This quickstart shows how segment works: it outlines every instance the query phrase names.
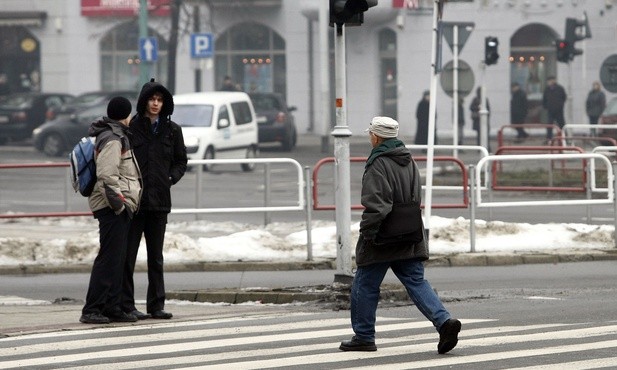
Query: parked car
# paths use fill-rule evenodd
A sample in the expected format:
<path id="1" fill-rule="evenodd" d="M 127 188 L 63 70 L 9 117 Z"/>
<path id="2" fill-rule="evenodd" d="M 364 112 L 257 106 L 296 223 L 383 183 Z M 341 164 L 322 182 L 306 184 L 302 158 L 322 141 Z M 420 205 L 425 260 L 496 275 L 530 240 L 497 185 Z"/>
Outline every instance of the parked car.
<path id="1" fill-rule="evenodd" d="M 617 125 L 617 97 L 614 97 L 608 102 L 606 107 L 599 119 L 599 124 L 612 125 Z M 603 129 L 600 131 L 600 135 L 617 139 L 617 129 Z M 605 143 L 608 145 L 609 143 Z"/>
<path id="2" fill-rule="evenodd" d="M 253 158 L 257 156 L 258 150 L 258 143 L 257 122 L 255 112 L 249 96 L 242 92 L 205 92 L 201 93 L 182 94 L 174 96 L 174 110 L 172 119 L 182 127 L 184 139 L 189 159 L 226 159 Z M 255 163 L 243 163 L 241 166 L 244 171 L 252 171 L 255 167 Z M 204 164 L 203 169 L 208 170 L 209 166 Z"/>
<path id="3" fill-rule="evenodd" d="M 49 108 L 54 107 L 58 107 L 74 99 L 73 95 L 61 93 L 43 93 L 34 92 L 30 93 L 19 93 L 3 97 L 0 101 L 0 144 L 5 143 L 10 140 L 17 141 L 31 138 L 32 130 L 45 122 L 46 113 Z"/>
<path id="4" fill-rule="evenodd" d="M 117 91 L 97 91 L 84 93 L 77 96 L 71 101 L 58 107 L 54 106 L 49 108 L 46 114 L 47 120 L 52 120 L 56 118 L 60 115 L 69 115 L 85 108 L 97 106 L 102 103 L 107 103 L 112 98 L 116 96 L 121 96 L 133 101 L 138 97 L 139 92 L 130 90 L 119 90 Z"/>
<path id="5" fill-rule="evenodd" d="M 257 115 L 259 143 L 278 142 L 282 144 L 283 149 L 289 151 L 295 147 L 297 140 L 297 132 L 295 124 L 295 117 L 290 113 L 296 110 L 296 106 L 287 106 L 285 100 L 281 94 L 275 93 L 249 93 L 255 110 Z"/>
<path id="6" fill-rule="evenodd" d="M 93 106 L 83 108 L 69 115 L 64 114 L 53 120 L 47 122 L 33 130 L 33 144 L 36 149 L 50 156 L 61 156 L 69 152 L 81 138 L 88 135 L 88 130 L 92 122 L 100 117 L 105 116 L 108 101 L 104 100 Z M 136 99 L 134 95 L 130 100 L 134 107 L 136 104 Z"/>

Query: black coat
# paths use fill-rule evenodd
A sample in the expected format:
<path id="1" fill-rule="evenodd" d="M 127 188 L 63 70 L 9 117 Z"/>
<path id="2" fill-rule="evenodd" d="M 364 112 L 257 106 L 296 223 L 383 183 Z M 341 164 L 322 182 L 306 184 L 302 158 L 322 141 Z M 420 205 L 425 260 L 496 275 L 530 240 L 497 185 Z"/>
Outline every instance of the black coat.
<path id="1" fill-rule="evenodd" d="M 523 90 L 520 89 L 512 93 L 510 105 L 511 121 L 512 124 L 520 124 L 525 123 L 526 118 L 528 111 L 528 102 L 526 94 Z"/>
<path id="2" fill-rule="evenodd" d="M 164 87 L 158 83 L 152 81 L 144 85 L 137 102 L 137 113 L 132 119 L 129 127 L 132 134 L 131 141 L 135 155 L 141 171 L 143 182 L 143 190 L 140 209 L 146 211 L 170 212 L 172 204 L 170 188 L 182 178 L 187 168 L 187 155 L 183 137 L 181 127 L 170 119 L 174 107 L 172 94 Z M 160 92 L 163 96 L 163 106 L 159 115 L 159 127 L 157 133 L 153 133 L 151 121 L 145 114 L 148 100 L 156 92 Z"/>
<path id="3" fill-rule="evenodd" d="M 410 259 L 426 260 L 429 256 L 428 249 L 428 243 L 425 239 L 417 243 L 409 243 L 393 245 L 381 245 L 372 243 L 383 221 L 391 210 L 394 203 L 408 203 L 412 201 L 421 202 L 421 181 L 418 169 L 408 149 L 403 146 L 391 148 L 380 154 L 370 162 L 370 157 L 363 176 L 361 202 L 365 208 L 360 225 L 360 236 L 356 248 L 356 265 L 362 266 L 374 263 Z M 423 236 L 425 232 L 422 225 Z"/>

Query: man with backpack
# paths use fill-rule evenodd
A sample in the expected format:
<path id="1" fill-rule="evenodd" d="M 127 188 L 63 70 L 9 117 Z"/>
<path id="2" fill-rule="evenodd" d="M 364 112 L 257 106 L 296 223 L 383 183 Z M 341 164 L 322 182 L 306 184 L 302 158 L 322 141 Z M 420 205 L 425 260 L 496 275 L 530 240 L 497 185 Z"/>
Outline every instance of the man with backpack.
<path id="1" fill-rule="evenodd" d="M 187 154 L 180 126 L 170 119 L 174 109 L 173 95 L 162 85 L 152 79 L 142 87 L 136 107 L 137 113 L 130 121 L 131 140 L 143 178 L 143 192 L 140 209 L 135 215 L 128 234 L 128 249 L 123 281 L 122 306 L 124 312 L 133 314 L 139 319 L 170 319 L 174 315 L 164 310 L 165 296 L 163 262 L 163 249 L 167 218 L 171 208 L 171 186 L 182 178 L 187 168 Z M 137 310 L 135 306 L 133 274 L 142 235 L 145 237 L 147 252 L 148 284 L 146 304 L 147 314 Z"/>
<path id="2" fill-rule="evenodd" d="M 79 322 L 91 324 L 106 324 L 112 322 L 136 322 L 137 318 L 121 310 L 121 295 L 123 272 L 127 248 L 127 235 L 133 214 L 138 210 L 141 194 L 140 171 L 132 151 L 128 136 L 128 126 L 132 107 L 130 101 L 123 97 L 114 97 L 109 102 L 107 108 L 107 116 L 92 123 L 89 129 L 89 135 L 96 138 L 95 152 L 94 156 L 96 164 L 96 182 L 92 191 L 88 198 L 89 206 L 99 223 L 100 248 L 93 265 L 85 303 Z"/>

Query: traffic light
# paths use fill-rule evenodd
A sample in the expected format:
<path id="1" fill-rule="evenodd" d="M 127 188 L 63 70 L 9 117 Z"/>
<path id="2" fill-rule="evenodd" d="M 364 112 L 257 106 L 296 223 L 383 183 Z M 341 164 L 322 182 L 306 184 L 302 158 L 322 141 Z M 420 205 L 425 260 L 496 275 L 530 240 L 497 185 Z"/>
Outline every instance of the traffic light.
<path id="1" fill-rule="evenodd" d="M 499 43 L 496 37 L 489 36 L 485 38 L 485 56 L 484 61 L 486 65 L 496 64 L 498 59 L 499 59 L 498 48 Z"/>
<path id="2" fill-rule="evenodd" d="M 565 63 L 569 63 L 570 59 L 570 45 L 567 41 L 562 39 L 561 39 L 556 40 L 557 61 Z"/>
<path id="3" fill-rule="evenodd" d="M 575 18 L 567 18 L 565 28 L 565 41 L 568 47 L 569 53 L 569 60 L 573 60 L 576 55 L 580 55 L 584 52 L 581 49 L 575 48 L 575 42 L 582 40 L 586 38 L 591 38 L 591 33 L 588 20 L 586 13 L 583 21 Z"/>
<path id="4" fill-rule="evenodd" d="M 364 19 L 363 14 L 366 11 L 371 7 L 376 6 L 378 0 L 329 0 L 329 12 L 330 16 L 329 21 L 331 27 L 335 24 L 340 25 L 344 24 L 347 26 L 358 26 L 362 24 Z"/>

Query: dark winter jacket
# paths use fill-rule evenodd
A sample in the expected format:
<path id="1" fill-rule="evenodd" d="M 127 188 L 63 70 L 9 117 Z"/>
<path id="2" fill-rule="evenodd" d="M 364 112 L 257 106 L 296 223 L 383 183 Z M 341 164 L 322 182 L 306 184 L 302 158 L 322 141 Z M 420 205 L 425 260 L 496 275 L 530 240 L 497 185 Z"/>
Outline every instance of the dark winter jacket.
<path id="1" fill-rule="evenodd" d="M 170 212 L 172 204 L 170 188 L 182 178 L 187 168 L 187 155 L 183 137 L 181 127 L 170 119 L 174 109 L 173 96 L 164 86 L 152 80 L 142 87 L 137 104 L 137 113 L 132 119 L 130 124 L 131 140 L 133 147 L 143 178 L 143 192 L 140 209 L 146 211 Z M 163 105 L 159 115 L 159 125 L 156 133 L 153 133 L 153 126 L 149 118 L 145 115 L 149 98 L 153 96 L 156 91 L 163 95 Z"/>
<path id="2" fill-rule="evenodd" d="M 528 111 L 528 102 L 526 94 L 523 90 L 519 89 L 513 92 L 510 103 L 511 123 L 514 124 L 520 124 L 525 123 L 526 118 Z"/>
<path id="3" fill-rule="evenodd" d="M 563 87 L 557 83 L 552 86 L 547 86 L 543 94 L 543 107 L 550 112 L 557 113 L 562 112 L 566 101 L 567 95 Z"/>
<path id="4" fill-rule="evenodd" d="M 588 116 L 593 117 L 599 117 L 605 109 L 606 105 L 606 98 L 604 92 L 597 90 L 591 90 L 588 95 L 586 101 L 586 112 Z"/>
<path id="5" fill-rule="evenodd" d="M 108 207 L 114 210 L 115 214 L 120 214 L 127 206 L 132 214 L 138 210 L 141 194 L 140 173 L 138 165 L 131 149 L 128 134 L 128 127 L 115 120 L 104 117 L 92 123 L 89 129 L 89 136 L 96 136 L 95 155 L 97 181 L 92 193 L 88 199 L 90 208 L 93 212 Z"/>
<path id="6" fill-rule="evenodd" d="M 409 203 L 413 201 L 421 202 L 421 188 L 419 171 L 409 151 L 399 139 L 388 139 L 373 150 L 367 162 L 362 181 L 361 203 L 365 207 L 360 224 L 360 236 L 356 248 L 356 265 L 362 266 L 380 262 L 384 262 L 408 259 L 426 260 L 429 256 L 426 238 L 418 243 L 409 243 L 393 245 L 384 244 L 374 245 L 374 240 L 382 222 L 391 210 L 394 203 Z M 422 232 L 425 236 L 425 231 L 422 225 Z"/>

